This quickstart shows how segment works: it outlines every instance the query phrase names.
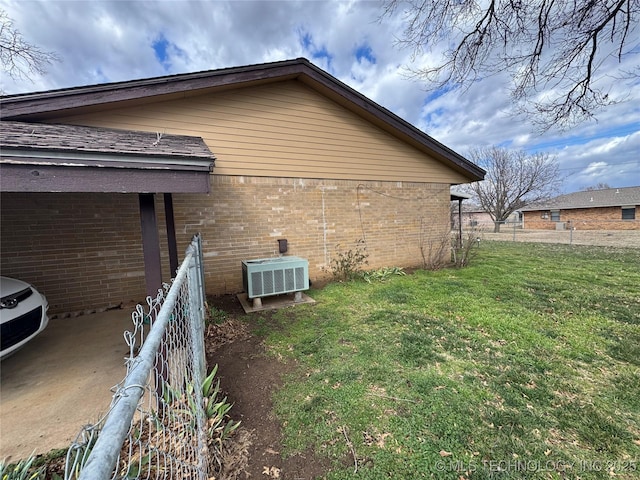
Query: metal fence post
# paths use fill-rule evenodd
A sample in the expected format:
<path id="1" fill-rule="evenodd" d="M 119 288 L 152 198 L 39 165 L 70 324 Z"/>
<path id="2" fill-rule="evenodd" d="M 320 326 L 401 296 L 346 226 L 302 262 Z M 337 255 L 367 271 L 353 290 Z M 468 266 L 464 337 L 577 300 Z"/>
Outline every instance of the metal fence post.
<path id="1" fill-rule="evenodd" d="M 207 470 L 207 441 L 205 432 L 207 420 L 205 416 L 202 386 L 206 375 L 206 363 L 204 343 L 204 307 L 202 299 L 200 284 L 200 273 L 198 267 L 197 242 L 194 240 L 187 251 L 191 256 L 188 273 L 189 309 L 190 313 L 189 320 L 191 335 L 191 346 L 193 358 L 193 381 L 195 398 L 198 409 L 196 418 L 198 441 L 198 453 L 199 471 L 201 480 L 207 480 L 207 475 L 202 476 Z"/>
<path id="2" fill-rule="evenodd" d="M 205 305 L 206 303 L 206 291 L 205 287 L 204 266 L 203 255 L 202 242 L 202 238 L 199 232 L 195 237 L 196 243 L 196 256 L 197 266 L 200 276 L 200 287 L 202 298 L 202 304 Z"/>
<path id="3" fill-rule="evenodd" d="M 190 247 L 192 251 L 193 264 L 190 268 L 189 287 L 190 297 L 194 310 L 197 314 L 192 317 L 198 329 L 197 337 L 200 341 L 194 354 L 198 354 L 197 360 L 200 366 L 200 372 L 203 378 L 206 376 L 206 363 L 204 343 L 204 324 L 206 316 L 205 307 L 206 302 L 202 258 L 201 238 L 199 234 L 194 237 Z"/>
<path id="4" fill-rule="evenodd" d="M 568 243 L 572 244 L 573 230 L 572 221 L 570 220 L 567 222 L 569 226 L 570 236 L 570 242 Z"/>

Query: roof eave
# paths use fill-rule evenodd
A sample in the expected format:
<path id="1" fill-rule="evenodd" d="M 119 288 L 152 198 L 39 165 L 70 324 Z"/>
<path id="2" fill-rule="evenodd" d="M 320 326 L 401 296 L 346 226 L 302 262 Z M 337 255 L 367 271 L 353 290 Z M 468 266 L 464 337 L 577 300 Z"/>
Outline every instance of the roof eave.
<path id="1" fill-rule="evenodd" d="M 316 66 L 307 61 L 306 65 L 311 70 L 303 81 L 309 85 L 309 80 L 314 81 L 327 91 L 338 95 L 347 100 L 353 105 L 358 107 L 360 115 L 375 123 L 383 122 L 392 127 L 406 141 L 424 151 L 426 147 L 441 160 L 448 162 L 457 170 L 463 172 L 470 177 L 471 182 L 483 180 L 486 171 L 431 137 L 403 119 L 342 82 Z M 337 84 L 342 88 L 334 88 Z"/>
<path id="2" fill-rule="evenodd" d="M 565 205 L 546 205 L 531 207 L 523 208 L 519 210 L 524 211 L 531 211 L 554 210 L 575 210 L 580 209 L 603 208 L 612 208 L 621 207 L 634 204 L 633 202 L 629 203 L 621 202 L 617 202 L 617 203 L 589 205 L 573 205 L 569 206 Z"/>
<path id="3" fill-rule="evenodd" d="M 180 93 L 194 92 L 229 85 L 240 85 L 246 83 L 264 83 L 289 77 L 294 79 L 302 72 L 300 60 L 289 60 L 288 61 L 200 72 L 189 74 L 180 74 L 154 78 L 110 83 L 97 85 L 76 87 L 34 93 L 11 95 L 2 97 L 2 109 L 0 109 L 0 119 L 8 119 L 17 120 L 34 115 L 39 115 L 71 109 Z"/>
<path id="4" fill-rule="evenodd" d="M 392 133 L 422 151 L 432 155 L 472 181 L 482 181 L 486 172 L 479 167 L 404 120 L 303 58 L 292 60 L 209 71 L 98 85 L 3 97 L 0 119 L 26 119 L 82 107 L 88 107 L 124 101 L 138 100 L 164 95 L 187 94 L 228 86 L 239 86 L 298 78 L 312 88 L 322 90 L 326 96 L 345 99 L 350 107 L 361 116 Z"/>

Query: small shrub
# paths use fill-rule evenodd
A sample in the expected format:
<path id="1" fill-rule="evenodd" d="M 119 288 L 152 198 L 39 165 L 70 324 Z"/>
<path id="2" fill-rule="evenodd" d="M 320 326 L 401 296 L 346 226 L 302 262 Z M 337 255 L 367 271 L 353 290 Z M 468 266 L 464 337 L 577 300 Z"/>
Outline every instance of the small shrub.
<path id="1" fill-rule="evenodd" d="M 336 245 L 336 256 L 330 261 L 329 269 L 336 280 L 344 281 L 351 280 L 361 275 L 365 265 L 368 265 L 368 254 L 366 251 L 366 245 L 364 239 L 360 239 L 355 242 L 355 247 L 345 251 L 340 250 L 340 244 Z"/>
<path id="2" fill-rule="evenodd" d="M 368 283 L 379 282 L 383 282 L 387 280 L 392 276 L 396 275 L 398 276 L 402 276 L 406 275 L 402 268 L 398 267 L 384 267 L 379 269 L 370 271 L 365 271 L 362 275 L 364 280 Z"/>
<path id="3" fill-rule="evenodd" d="M 423 263 L 423 268 L 427 270 L 438 270 L 443 268 L 448 265 L 449 260 L 447 252 L 450 248 L 450 236 L 448 230 L 442 234 L 434 237 L 432 234 L 433 225 L 425 220 L 425 218 L 420 218 L 421 225 L 420 230 L 419 247 Z"/>
<path id="4" fill-rule="evenodd" d="M 33 470 L 32 465 L 36 457 L 32 454 L 26 460 L 21 460 L 15 464 L 6 464 L 0 460 L 0 479 L 5 480 L 39 480 L 43 478 L 44 466 Z"/>
<path id="5" fill-rule="evenodd" d="M 216 376 L 218 369 L 217 364 L 203 381 L 197 396 L 194 383 L 187 381 L 175 388 L 167 382 L 162 384 L 161 408 L 157 411 L 152 411 L 148 421 L 142 422 L 132 431 L 132 435 L 123 443 L 121 454 L 121 463 L 118 469 L 118 478 L 158 478 L 162 472 L 158 468 L 156 458 L 158 454 L 158 446 L 169 449 L 176 460 L 186 464 L 191 461 L 185 456 L 189 450 L 181 447 L 181 443 L 188 443 L 196 439 L 200 421 L 204 419 L 209 461 L 208 469 L 216 478 L 222 467 L 223 450 L 225 442 L 240 424 L 229 417 L 229 412 L 232 406 L 221 392 L 219 380 Z M 199 406 L 197 402 L 198 397 L 202 398 L 203 404 Z M 169 437 L 173 438 L 170 443 L 166 442 Z M 199 418 L 200 413 L 204 413 L 204 418 Z"/>
<path id="6" fill-rule="evenodd" d="M 427 270 L 439 270 L 447 266 L 449 262 L 448 259 L 447 251 L 450 247 L 449 233 L 436 238 L 431 238 L 421 241 L 420 248 L 423 261 L 423 268 Z"/>
<path id="7" fill-rule="evenodd" d="M 480 241 L 479 231 L 471 230 L 467 232 L 466 237 L 462 239 L 462 243 L 460 243 L 460 239 L 456 236 L 452 243 L 452 259 L 455 267 L 460 268 L 466 267 L 470 264 L 471 259 L 475 257 L 479 249 Z"/>
<path id="8" fill-rule="evenodd" d="M 228 414 L 232 406 L 227 400 L 226 395 L 221 399 L 219 398 L 221 393 L 219 377 L 214 379 L 219 365 L 216 364 L 211 372 L 203 382 L 202 391 L 205 404 L 205 413 L 207 421 L 207 431 L 209 454 L 212 468 L 217 472 L 222 468 L 222 452 L 225 440 L 239 427 L 240 423 L 230 419 Z"/>

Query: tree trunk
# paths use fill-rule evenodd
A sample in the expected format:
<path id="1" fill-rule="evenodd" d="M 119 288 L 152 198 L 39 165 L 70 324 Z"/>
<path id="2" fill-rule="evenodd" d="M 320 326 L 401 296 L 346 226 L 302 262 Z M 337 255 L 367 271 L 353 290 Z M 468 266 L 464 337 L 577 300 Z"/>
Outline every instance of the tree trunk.
<path id="1" fill-rule="evenodd" d="M 499 233 L 500 231 L 500 226 L 501 222 L 497 221 L 495 221 L 494 224 L 494 233 Z"/>

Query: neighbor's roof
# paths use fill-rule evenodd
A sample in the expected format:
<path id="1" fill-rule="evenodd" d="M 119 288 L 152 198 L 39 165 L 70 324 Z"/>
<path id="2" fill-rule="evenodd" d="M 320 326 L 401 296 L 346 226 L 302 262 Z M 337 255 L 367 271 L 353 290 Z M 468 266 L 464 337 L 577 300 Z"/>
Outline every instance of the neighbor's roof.
<path id="1" fill-rule="evenodd" d="M 163 100 L 198 95 L 203 93 L 287 80 L 298 80 L 395 136 L 435 158 L 474 181 L 482 180 L 485 174 L 484 170 L 383 107 L 379 105 L 303 58 L 293 60 L 167 76 L 145 79 L 6 96 L 2 97 L 2 108 L 0 112 L 0 120 L 13 120 L 39 121 L 82 109 L 95 109 L 104 106 L 112 107 L 123 101 L 137 101 L 144 103 L 146 99 L 162 96 Z"/>
<path id="2" fill-rule="evenodd" d="M 607 189 L 582 191 L 560 196 L 545 202 L 534 205 L 530 205 L 520 210 L 524 211 L 532 211 L 556 209 L 564 210 L 570 209 L 625 206 L 640 205 L 640 186 L 635 187 L 613 188 Z"/>
<path id="3" fill-rule="evenodd" d="M 216 159 L 201 137 L 146 132 L 81 126 L 9 121 L 1 121 L 0 126 L 0 146 L 3 156 L 10 155 L 12 151 L 17 149 L 35 151 L 60 152 L 80 152 L 104 154 L 114 154 L 153 157 L 197 158 L 212 161 Z"/>

